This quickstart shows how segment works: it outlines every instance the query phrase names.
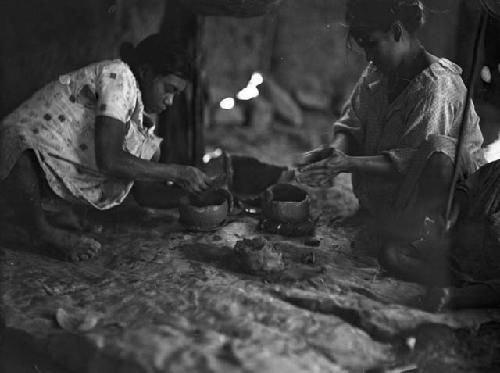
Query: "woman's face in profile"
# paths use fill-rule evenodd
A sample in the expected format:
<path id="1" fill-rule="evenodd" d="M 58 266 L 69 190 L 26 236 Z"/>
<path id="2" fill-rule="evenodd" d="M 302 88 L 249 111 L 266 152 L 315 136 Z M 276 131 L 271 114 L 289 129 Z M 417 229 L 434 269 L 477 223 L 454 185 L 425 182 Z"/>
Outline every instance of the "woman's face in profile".
<path id="1" fill-rule="evenodd" d="M 398 63 L 398 44 L 395 40 L 393 33 L 390 29 L 388 32 L 378 31 L 373 31 L 361 33 L 354 36 L 353 37 L 357 45 L 364 51 L 367 61 L 372 63 L 384 74 L 389 73 L 397 67 Z"/>
<path id="2" fill-rule="evenodd" d="M 187 81 L 173 74 L 163 75 L 155 75 L 151 74 L 144 78 L 141 85 L 142 89 L 142 96 L 146 112 L 151 113 L 159 113 L 165 110 L 167 107 L 172 105 L 175 96 L 186 88 Z"/>

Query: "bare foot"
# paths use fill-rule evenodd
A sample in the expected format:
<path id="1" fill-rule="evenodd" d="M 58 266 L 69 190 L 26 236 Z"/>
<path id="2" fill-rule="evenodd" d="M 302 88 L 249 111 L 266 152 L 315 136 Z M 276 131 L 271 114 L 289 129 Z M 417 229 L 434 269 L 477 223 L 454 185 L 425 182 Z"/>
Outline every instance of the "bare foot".
<path id="1" fill-rule="evenodd" d="M 41 232 L 40 238 L 44 244 L 54 249 L 66 259 L 76 262 L 87 260 L 97 255 L 102 245 L 94 239 L 76 234 L 54 227 L 49 226 L 44 228 Z"/>

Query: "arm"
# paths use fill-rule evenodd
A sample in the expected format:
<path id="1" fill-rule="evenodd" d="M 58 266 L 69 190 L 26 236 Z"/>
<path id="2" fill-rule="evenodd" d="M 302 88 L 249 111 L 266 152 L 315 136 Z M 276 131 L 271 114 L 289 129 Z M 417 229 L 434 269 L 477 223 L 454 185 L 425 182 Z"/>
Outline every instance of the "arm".
<path id="1" fill-rule="evenodd" d="M 351 152 L 350 151 L 352 147 L 350 143 L 352 142 L 349 135 L 348 134 L 344 132 L 340 132 L 340 133 L 335 134 L 334 139 L 331 144 L 330 147 L 338 150 L 346 154 L 351 154 Z"/>
<path id="2" fill-rule="evenodd" d="M 348 167 L 348 172 L 356 172 L 374 175 L 375 176 L 383 176 L 391 178 L 394 178 L 400 175 L 394 165 L 386 156 L 382 155 L 377 155 L 375 156 L 347 157 Z"/>
<path id="3" fill-rule="evenodd" d="M 126 128 L 125 124 L 114 118 L 103 116 L 96 117 L 95 132 L 95 140 L 96 162 L 99 170 L 114 177 L 123 178 L 134 180 L 154 180 L 158 181 L 173 180 L 176 178 L 176 165 L 165 165 L 141 159 L 130 154 L 123 150 L 123 143 L 126 133 Z"/>
<path id="4" fill-rule="evenodd" d="M 111 176 L 133 180 L 152 181 L 172 181 L 180 184 L 188 190 L 199 191 L 207 187 L 207 183 L 206 176 L 200 171 L 193 167 L 183 166 L 173 164 L 169 165 L 153 162 L 141 159 L 123 150 L 123 143 L 126 133 L 126 127 L 124 123 L 116 119 L 105 116 L 99 116 L 96 118 L 95 131 L 95 142 L 96 162 L 100 171 Z"/>
<path id="5" fill-rule="evenodd" d="M 387 157 L 383 155 L 356 157 L 354 156 L 348 156 L 344 153 L 335 149 L 334 149 L 329 157 L 323 160 L 307 166 L 301 169 L 301 174 L 306 175 L 321 174 L 329 178 L 334 177 L 340 173 L 351 173 L 355 172 L 369 174 L 377 176 L 383 176 L 389 178 L 397 177 L 399 174 L 393 164 Z"/>
<path id="6" fill-rule="evenodd" d="M 337 151 L 347 154 L 352 147 L 350 144 L 350 136 L 346 133 L 342 132 L 335 135 L 333 140 L 329 147 L 322 146 L 305 153 L 303 156 L 303 161 L 297 166 L 302 167 L 309 164 L 313 164 L 320 161 L 324 160 L 331 156 Z"/>

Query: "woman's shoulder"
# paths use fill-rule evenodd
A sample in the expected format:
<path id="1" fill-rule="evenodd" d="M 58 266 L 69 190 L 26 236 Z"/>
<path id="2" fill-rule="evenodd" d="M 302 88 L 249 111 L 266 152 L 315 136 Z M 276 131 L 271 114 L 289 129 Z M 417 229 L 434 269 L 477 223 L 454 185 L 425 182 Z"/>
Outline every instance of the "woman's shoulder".
<path id="1" fill-rule="evenodd" d="M 450 101 L 461 100 L 465 93 L 465 86 L 461 76 L 462 70 L 458 65 L 445 58 L 436 58 L 419 76 L 415 78 L 414 83 L 411 90 L 409 91 L 411 95 L 430 97 L 445 97 Z"/>
<path id="2" fill-rule="evenodd" d="M 439 58 L 431 64 L 424 75 L 426 81 L 437 87 L 448 86 L 460 87 L 464 86 L 461 74 L 462 74 L 463 70 L 460 66 L 445 58 Z"/>
<path id="3" fill-rule="evenodd" d="M 100 81 L 101 86 L 126 86 L 132 91 L 139 92 L 139 86 L 137 82 L 134 74 L 128 64 L 118 59 L 113 60 L 103 61 L 99 66 L 97 70 L 98 81 Z"/>
<path id="4" fill-rule="evenodd" d="M 131 69 L 128 64 L 119 59 L 115 59 L 113 60 L 106 60 L 101 62 L 97 64 L 97 68 L 98 72 L 103 73 L 108 72 L 123 75 L 130 78 L 135 77 Z"/>
<path id="5" fill-rule="evenodd" d="M 78 81 L 82 82 L 81 84 L 95 83 L 97 84 L 108 78 L 118 79 L 133 82 L 135 83 L 135 77 L 129 66 L 124 62 L 118 59 L 112 60 L 105 60 L 87 65 L 74 71 L 61 75 L 58 79 L 61 84 L 68 84 L 72 81 Z"/>
<path id="6" fill-rule="evenodd" d="M 437 59 L 431 66 L 442 69 L 442 70 L 448 72 L 446 73 L 457 75 L 461 75 L 463 71 L 461 67 L 455 63 L 451 61 L 446 58 L 437 58 Z"/>

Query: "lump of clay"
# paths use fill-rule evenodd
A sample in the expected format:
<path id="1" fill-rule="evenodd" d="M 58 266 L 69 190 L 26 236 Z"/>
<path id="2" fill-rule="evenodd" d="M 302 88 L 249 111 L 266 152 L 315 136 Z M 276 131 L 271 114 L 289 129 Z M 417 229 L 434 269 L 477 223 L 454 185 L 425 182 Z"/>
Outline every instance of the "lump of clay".
<path id="1" fill-rule="evenodd" d="M 237 242 L 234 249 L 239 258 L 240 264 L 243 270 L 246 272 L 254 274 L 259 273 L 270 273 L 283 271 L 285 269 L 285 265 L 282 253 L 269 242 L 261 237 L 251 239 L 244 239 Z"/>

